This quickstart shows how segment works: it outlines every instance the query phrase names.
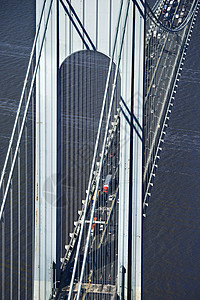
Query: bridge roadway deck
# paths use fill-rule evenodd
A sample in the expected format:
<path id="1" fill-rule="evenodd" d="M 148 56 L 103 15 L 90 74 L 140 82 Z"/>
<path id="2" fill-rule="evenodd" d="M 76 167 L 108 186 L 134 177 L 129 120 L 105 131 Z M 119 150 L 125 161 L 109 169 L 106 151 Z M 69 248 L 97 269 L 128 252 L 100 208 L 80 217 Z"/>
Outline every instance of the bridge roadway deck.
<path id="1" fill-rule="evenodd" d="M 164 32 L 162 29 L 155 27 L 149 40 L 146 50 L 146 90 L 144 114 L 144 130 L 145 140 L 144 185 L 145 183 L 144 189 L 146 189 L 148 181 L 148 175 L 151 171 L 154 158 L 165 116 L 167 112 L 167 106 L 170 100 L 172 90 L 177 73 L 179 64 L 184 48 L 185 41 L 189 30 L 188 26 L 179 32 L 175 33 Z M 186 16 L 190 8 L 185 0 L 182 0 L 179 4 L 173 14 L 181 13 L 183 5 L 187 7 L 184 13 L 184 17 Z M 172 27 L 176 27 L 177 19 L 172 19 Z M 161 14 L 161 20 L 163 20 L 163 14 Z"/>

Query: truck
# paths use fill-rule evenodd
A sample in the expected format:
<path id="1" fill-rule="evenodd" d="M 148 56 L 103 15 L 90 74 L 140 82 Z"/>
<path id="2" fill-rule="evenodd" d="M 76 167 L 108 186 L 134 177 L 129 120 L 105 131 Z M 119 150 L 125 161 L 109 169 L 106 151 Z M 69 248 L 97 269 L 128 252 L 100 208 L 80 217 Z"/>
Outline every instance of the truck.
<path id="1" fill-rule="evenodd" d="M 112 175 L 108 174 L 106 177 L 104 184 L 104 193 L 108 193 L 110 186 L 112 182 Z"/>

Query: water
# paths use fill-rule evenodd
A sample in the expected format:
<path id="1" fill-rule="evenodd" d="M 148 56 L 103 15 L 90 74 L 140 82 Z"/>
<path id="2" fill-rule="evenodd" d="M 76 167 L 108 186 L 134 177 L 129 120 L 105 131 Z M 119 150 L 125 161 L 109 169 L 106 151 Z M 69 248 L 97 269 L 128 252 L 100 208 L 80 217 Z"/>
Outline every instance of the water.
<path id="1" fill-rule="evenodd" d="M 199 246 L 200 242 L 200 231 L 199 227 L 200 211 L 199 205 L 200 185 L 200 105 L 199 97 L 200 91 L 200 54 L 199 50 L 200 30 L 200 20 L 197 20 L 192 37 L 176 96 L 163 148 L 150 203 L 147 213 L 147 217 L 144 221 L 144 231 L 143 252 L 144 256 L 143 269 L 144 280 L 143 285 L 143 300 L 163 300 L 167 299 L 186 300 L 200 300 L 200 274 L 199 270 L 200 256 Z M 1 169 L 7 147 L 17 106 L 21 91 L 33 39 L 35 24 L 35 1 L 1 0 L 0 23 L 0 126 L 0 135 L 1 139 L 0 148 L 1 155 L 0 163 Z"/>
<path id="2" fill-rule="evenodd" d="M 24 1 L 26 0 L 19 1 L 13 0 L 9 1 L 1 0 L 0 21 L 0 129 L 1 127 L 0 134 L 1 141 L 0 152 L 0 166 L 2 171 L 2 164 L 5 157 L 5 152 L 8 146 L 8 142 L 11 135 L 12 125 L 13 124 L 25 76 L 34 36 L 35 25 L 35 1 Z"/>
<path id="3" fill-rule="evenodd" d="M 150 203 L 147 213 L 147 217 L 144 221 L 144 231 L 143 250 L 144 260 L 143 265 L 144 277 L 143 288 L 143 300 L 171 299 L 182 300 L 195 300 L 200 299 L 200 287 L 199 283 L 200 277 L 199 267 L 200 257 L 199 245 L 200 241 L 199 221 L 200 217 L 199 199 L 200 191 L 200 105 L 199 97 L 200 93 L 200 54 L 199 50 L 200 30 L 200 20 L 197 19 L 194 29 L 183 69 L 172 112 L 159 165 Z"/>
<path id="4" fill-rule="evenodd" d="M 0 21 L 0 129 L 0 170 L 2 170 L 15 117 L 21 93 L 33 41 L 35 29 L 35 1 L 17 1 L 13 0 L 9 1 L 1 0 Z M 18 200 L 16 179 L 13 182 L 14 190 L 12 200 L 8 195 L 5 211 L 5 222 L 0 224 L 0 299 L 31 299 L 32 263 L 32 237 L 31 233 L 32 209 L 32 198 L 30 185 L 27 192 L 28 197 L 25 197 L 25 187 L 26 179 L 24 175 L 26 167 L 29 169 L 29 180 L 31 177 L 31 153 L 30 151 L 27 164 L 24 152 L 24 146 L 22 146 L 20 152 L 21 161 L 20 184 L 23 191 L 20 196 L 20 203 Z M 10 213 L 12 207 L 13 215 L 13 231 L 10 222 Z M 31 144 L 30 131 L 28 133 L 28 145 L 31 150 Z M 19 226 L 20 228 L 20 245 L 18 242 Z M 13 178 L 16 178 L 17 168 L 15 168 L 15 173 Z M 20 212 L 20 218 L 18 212 L 19 206 L 21 207 Z M 4 242 L 6 251 L 4 252 Z"/>

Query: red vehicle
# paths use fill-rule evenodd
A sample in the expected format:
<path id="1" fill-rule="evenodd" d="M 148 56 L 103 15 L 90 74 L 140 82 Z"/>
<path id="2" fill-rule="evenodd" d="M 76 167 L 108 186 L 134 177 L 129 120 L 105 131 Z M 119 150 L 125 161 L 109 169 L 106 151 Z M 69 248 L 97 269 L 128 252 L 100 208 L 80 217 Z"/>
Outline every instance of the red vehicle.
<path id="1" fill-rule="evenodd" d="M 93 223 L 92 226 L 91 232 L 94 232 L 95 226 L 97 224 Z M 97 217 L 94 217 L 93 220 L 94 222 L 97 221 Z"/>
<path id="2" fill-rule="evenodd" d="M 112 175 L 107 175 L 105 180 L 104 187 L 104 193 L 108 193 L 109 188 L 112 181 Z"/>
<path id="3" fill-rule="evenodd" d="M 164 13 L 166 13 L 167 9 L 167 5 L 164 5 L 162 11 Z"/>

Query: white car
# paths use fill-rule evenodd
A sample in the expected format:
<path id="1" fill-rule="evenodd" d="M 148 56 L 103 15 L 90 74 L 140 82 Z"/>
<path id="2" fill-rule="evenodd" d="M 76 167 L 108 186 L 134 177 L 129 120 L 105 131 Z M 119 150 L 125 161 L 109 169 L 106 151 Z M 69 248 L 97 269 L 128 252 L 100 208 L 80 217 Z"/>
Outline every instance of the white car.
<path id="1" fill-rule="evenodd" d="M 181 24 L 182 22 L 182 18 L 179 18 L 178 20 L 178 24 Z"/>
<path id="2" fill-rule="evenodd" d="M 113 200 L 113 195 L 109 195 L 109 196 L 108 200 L 111 201 Z"/>

